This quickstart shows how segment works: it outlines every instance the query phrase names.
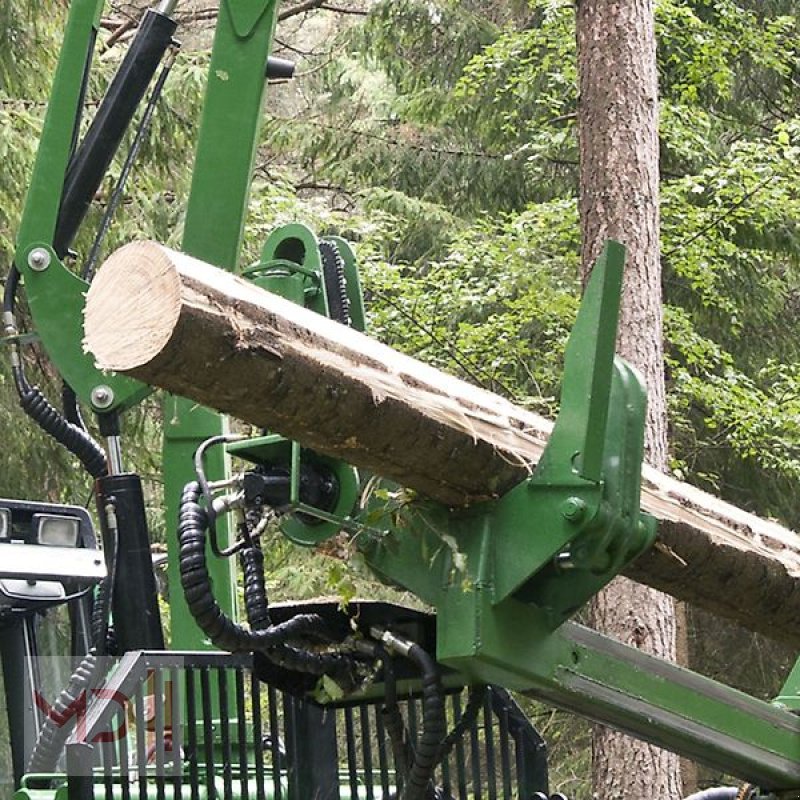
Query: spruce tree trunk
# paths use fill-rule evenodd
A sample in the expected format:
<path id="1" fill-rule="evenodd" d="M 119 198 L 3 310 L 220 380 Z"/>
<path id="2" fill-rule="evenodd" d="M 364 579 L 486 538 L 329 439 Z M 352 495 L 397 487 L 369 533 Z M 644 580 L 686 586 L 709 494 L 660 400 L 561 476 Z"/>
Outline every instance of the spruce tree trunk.
<path id="1" fill-rule="evenodd" d="M 614 238 L 627 245 L 627 262 L 618 347 L 618 352 L 644 374 L 648 390 L 648 415 L 645 439 L 648 462 L 662 470 L 667 464 L 666 412 L 663 367 L 661 292 L 659 240 L 658 99 L 653 0 L 577 0 L 577 33 L 580 98 L 578 118 L 580 146 L 580 214 L 582 230 L 582 265 L 586 274 L 605 239 Z M 599 726 L 593 733 L 594 797 L 598 800 L 673 800 L 681 795 L 680 764 L 678 757 Z M 595 599 L 591 614 L 593 626 L 618 640 L 674 661 L 676 641 L 674 601 L 669 597 L 620 577 Z"/>

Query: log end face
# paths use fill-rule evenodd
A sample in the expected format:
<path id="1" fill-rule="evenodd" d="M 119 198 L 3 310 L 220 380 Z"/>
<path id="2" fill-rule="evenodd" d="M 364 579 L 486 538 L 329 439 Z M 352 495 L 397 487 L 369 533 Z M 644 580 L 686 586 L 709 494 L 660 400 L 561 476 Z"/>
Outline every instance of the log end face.
<path id="1" fill-rule="evenodd" d="M 84 313 L 84 350 L 94 356 L 98 368 L 124 372 L 149 362 L 162 350 L 169 340 L 179 317 L 181 305 L 181 282 L 172 259 L 172 251 L 155 242 L 143 241 L 128 244 L 114 252 L 104 263 L 88 291 Z"/>

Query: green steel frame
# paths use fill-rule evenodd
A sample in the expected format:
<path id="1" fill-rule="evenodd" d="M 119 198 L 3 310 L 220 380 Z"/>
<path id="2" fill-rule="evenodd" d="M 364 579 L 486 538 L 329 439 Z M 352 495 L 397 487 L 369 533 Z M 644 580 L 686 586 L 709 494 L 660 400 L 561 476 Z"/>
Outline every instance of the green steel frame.
<path id="1" fill-rule="evenodd" d="M 800 667 L 795 668 L 776 704 L 764 703 L 569 623 L 574 612 L 654 540 L 655 524 L 638 509 L 646 396 L 639 377 L 613 354 L 624 256 L 621 246 L 610 243 L 595 269 L 567 352 L 561 412 L 544 456 L 530 478 L 496 501 L 460 511 L 421 502 L 409 508 L 383 508 L 377 492 L 360 518 L 338 508 L 347 529 L 362 528 L 357 542 L 377 575 L 405 587 L 438 610 L 438 658 L 472 678 L 523 690 L 793 797 L 800 797 L 800 720 L 788 709 L 799 709 Z M 276 22 L 276 0 L 221 0 L 182 245 L 189 254 L 232 271 L 238 268 L 253 163 L 264 96 L 266 66 Z M 72 0 L 61 56 L 19 234 L 16 257 L 40 339 L 60 371 L 85 403 L 92 403 L 92 390 L 102 384 L 113 390 L 113 410 L 129 408 L 149 392 L 149 388 L 120 376 L 98 373 L 82 349 L 81 313 L 86 285 L 61 263 L 51 248 L 86 58 L 103 0 Z M 288 226 L 267 239 L 260 264 L 250 272 L 255 281 L 323 313 L 328 312 L 315 237 L 302 226 Z M 179 490 L 193 475 L 191 455 L 200 442 L 225 430 L 222 416 L 172 396 L 165 400 L 164 474 L 168 529 L 173 527 Z M 172 647 L 195 650 L 205 644 L 179 592 L 171 593 Z M 364 312 L 353 253 L 344 241 L 336 240 L 344 259 L 354 327 L 364 328 Z M 225 613 L 235 614 L 235 587 L 230 562 L 211 558 L 215 590 Z M 285 452 L 288 442 L 264 441 L 231 447 L 247 458 L 263 446 Z M 173 585 L 178 585 L 176 543 L 171 536 L 169 563 Z M 225 473 L 227 455 L 221 449 L 210 469 L 216 477 Z M 302 259 L 292 258 L 287 240 L 305 241 Z M 321 538 L 301 529 L 291 538 L 309 544 Z M 300 449 L 291 447 L 291 460 L 296 471 Z M 337 527 L 329 514 L 326 535 Z"/>
<path id="2" fill-rule="evenodd" d="M 185 220 L 182 248 L 192 256 L 232 271 L 238 269 L 253 164 L 259 132 L 265 88 L 265 77 L 276 20 L 277 0 L 222 0 L 215 34 L 192 182 Z M 192 453 L 204 439 L 225 432 L 225 421 L 220 415 L 180 399 L 167 399 L 165 412 L 164 485 L 167 521 L 177 520 L 177 501 L 182 488 L 193 476 Z M 181 595 L 171 602 L 173 646 L 186 649 L 198 648 L 206 644 Z M 212 576 L 220 605 L 231 617 L 236 614 L 234 567 L 232 561 L 211 558 Z M 172 537 L 169 542 L 169 578 L 173 586 L 179 585 L 177 542 Z M 210 472 L 219 476 L 226 474 L 224 455 L 221 451 L 210 459 Z M 227 531 L 219 530 L 223 542 Z"/>

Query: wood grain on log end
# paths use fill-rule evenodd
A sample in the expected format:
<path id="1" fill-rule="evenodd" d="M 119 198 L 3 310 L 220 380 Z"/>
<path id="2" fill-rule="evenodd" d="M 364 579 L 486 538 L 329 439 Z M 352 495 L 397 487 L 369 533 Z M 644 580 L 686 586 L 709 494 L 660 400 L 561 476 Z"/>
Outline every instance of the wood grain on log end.
<path id="1" fill-rule="evenodd" d="M 181 310 L 181 283 L 165 248 L 150 242 L 133 242 L 119 249 L 108 258 L 92 283 L 92 301 L 86 303 L 84 349 L 95 356 L 97 366 L 101 369 L 114 371 L 134 368 L 148 362 L 163 349 L 172 332 Z"/>

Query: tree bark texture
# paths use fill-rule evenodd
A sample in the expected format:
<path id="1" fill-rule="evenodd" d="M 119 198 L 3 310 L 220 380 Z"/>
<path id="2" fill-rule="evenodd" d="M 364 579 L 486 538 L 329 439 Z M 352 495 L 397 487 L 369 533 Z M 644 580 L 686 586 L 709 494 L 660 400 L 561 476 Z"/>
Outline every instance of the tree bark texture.
<path id="1" fill-rule="evenodd" d="M 260 289 L 228 273 L 156 244 L 143 242 L 125 246 L 104 264 L 88 293 L 85 322 L 87 346 L 103 369 L 117 370 L 297 440 L 314 449 L 376 472 L 450 505 L 463 505 L 497 495 L 525 479 L 539 460 L 553 424 L 492 394 L 401 354 L 368 337 Z M 632 577 L 769 636 L 800 646 L 800 542 L 794 533 L 738 509 L 650 467 L 643 468 L 642 507 L 659 520 L 659 541 L 627 570 Z"/>
<path id="2" fill-rule="evenodd" d="M 667 468 L 667 422 L 663 368 L 660 253 L 659 244 L 658 95 L 653 0 L 580 0 L 577 4 L 577 36 L 580 91 L 578 118 L 580 149 L 580 214 L 582 233 L 582 264 L 586 275 L 605 240 L 613 237 L 627 246 L 627 258 L 618 342 L 618 353 L 643 373 L 649 393 L 645 445 L 648 460 L 658 471 Z M 597 800 L 641 800 L 644 796 L 669 800 L 683 796 L 679 757 L 600 726 L 593 730 L 593 788 Z M 591 622 L 599 631 L 660 657 L 674 660 L 676 655 L 675 608 L 673 598 L 619 577 L 592 601 Z"/>

